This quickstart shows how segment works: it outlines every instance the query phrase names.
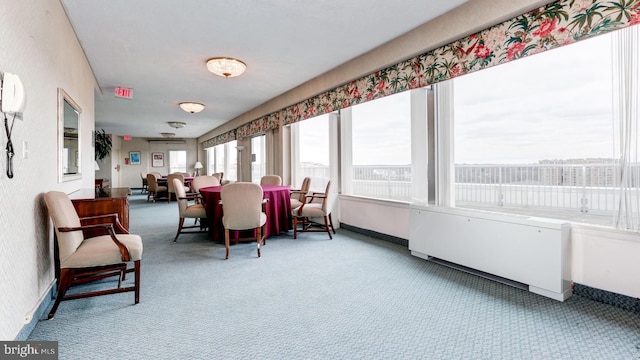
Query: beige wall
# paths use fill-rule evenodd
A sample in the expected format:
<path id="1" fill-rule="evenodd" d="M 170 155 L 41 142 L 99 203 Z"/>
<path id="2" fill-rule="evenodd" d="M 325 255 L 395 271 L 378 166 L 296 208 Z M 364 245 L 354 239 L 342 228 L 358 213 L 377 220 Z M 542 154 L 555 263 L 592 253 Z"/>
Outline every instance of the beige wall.
<path id="1" fill-rule="evenodd" d="M 112 160 L 112 167 L 118 160 L 120 165 L 120 170 L 118 174 L 114 175 L 119 177 L 121 187 L 137 188 L 141 187 L 141 183 L 140 172 L 148 173 L 153 171 L 158 172 L 164 175 L 169 173 L 169 162 L 168 155 L 170 150 L 183 150 L 187 151 L 187 172 L 194 173 L 194 166 L 198 156 L 196 139 L 185 139 L 183 143 L 173 143 L 184 139 L 163 141 L 158 138 L 151 142 L 145 138 L 133 138 L 129 141 L 121 141 L 120 147 L 115 151 L 119 150 L 120 158 Z M 124 159 L 129 157 L 131 151 L 141 151 L 141 164 L 137 165 L 125 164 Z M 164 167 L 152 167 L 151 154 L 155 152 L 159 152 L 164 154 Z"/>
<path id="2" fill-rule="evenodd" d="M 94 128 L 94 90 L 96 83 L 90 67 L 61 6 L 58 1 L 27 0 L 18 1 L 0 0 L 0 37 L 2 44 L 0 55 L 0 72 L 10 72 L 18 75 L 24 84 L 27 98 L 23 121 L 15 121 L 12 138 L 16 155 L 13 162 L 14 175 L 13 179 L 7 178 L 5 161 L 0 161 L 0 191 L 1 197 L 0 230 L 0 340 L 13 340 L 30 320 L 33 312 L 41 302 L 54 280 L 51 231 L 42 196 L 46 191 L 57 190 L 69 193 L 81 188 L 93 188 L 94 176 L 93 148 L 90 140 L 81 140 L 83 179 L 61 183 L 57 180 L 57 88 L 63 88 L 83 110 L 81 117 L 81 139 L 91 139 Z M 6 144 L 6 134 L 2 129 L 2 149 Z M 22 156 L 26 145 L 28 156 Z"/>

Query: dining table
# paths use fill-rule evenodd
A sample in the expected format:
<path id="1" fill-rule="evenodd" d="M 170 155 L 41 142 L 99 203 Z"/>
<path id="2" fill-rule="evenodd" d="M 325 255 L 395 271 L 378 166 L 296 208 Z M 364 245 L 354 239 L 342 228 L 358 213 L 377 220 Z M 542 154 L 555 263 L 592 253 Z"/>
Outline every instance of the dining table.
<path id="1" fill-rule="evenodd" d="M 157 179 L 158 185 L 167 186 L 168 178 L 166 175 Z M 191 183 L 194 178 L 194 176 L 184 176 L 184 185 L 188 187 L 191 187 Z"/>
<path id="2" fill-rule="evenodd" d="M 292 221 L 290 195 L 290 186 L 262 185 L 263 193 L 263 198 L 267 200 L 265 207 L 265 212 L 267 216 L 267 221 L 264 227 L 263 234 L 265 238 L 276 235 L 292 229 Z M 221 202 L 221 191 L 224 185 L 199 188 L 207 215 L 207 221 L 210 235 L 215 242 L 224 242 L 224 228 L 222 223 L 223 211 L 223 205 Z"/>

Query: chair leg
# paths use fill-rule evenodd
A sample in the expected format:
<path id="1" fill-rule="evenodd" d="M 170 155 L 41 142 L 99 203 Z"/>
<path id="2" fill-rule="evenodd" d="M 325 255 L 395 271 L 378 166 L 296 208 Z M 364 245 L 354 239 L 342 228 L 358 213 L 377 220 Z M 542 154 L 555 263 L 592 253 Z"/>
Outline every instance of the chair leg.
<path id="1" fill-rule="evenodd" d="M 294 237 L 294 239 L 297 239 L 297 218 L 295 215 L 293 218 Z"/>
<path id="2" fill-rule="evenodd" d="M 63 299 L 67 291 L 70 286 L 73 279 L 74 273 L 73 269 L 66 269 L 62 268 L 64 269 L 60 269 L 60 276 L 58 284 L 59 288 L 58 289 L 58 293 L 56 299 L 52 308 L 48 315 L 48 319 L 52 319 L 54 317 L 58 307 L 60 303 Z"/>
<path id="3" fill-rule="evenodd" d="M 257 237 L 256 235 L 257 245 L 257 251 L 258 257 L 261 257 L 260 247 L 261 241 L 262 243 L 261 234 L 261 227 L 259 227 L 256 229 Z"/>
<path id="4" fill-rule="evenodd" d="M 184 218 L 181 217 L 179 221 L 179 227 L 176 235 L 174 239 L 174 242 L 176 242 L 179 235 L 181 233 L 184 222 Z"/>
<path id="5" fill-rule="evenodd" d="M 134 275 L 135 288 L 134 293 L 135 293 L 134 298 L 135 304 L 139 304 L 140 292 L 140 275 L 141 265 L 140 260 L 135 260 L 134 263 L 135 272 Z"/>
<path id="6" fill-rule="evenodd" d="M 332 236 L 329 227 L 328 221 L 328 217 L 326 214 L 324 217 L 324 222 L 326 231 L 331 239 L 332 239 Z"/>
<path id="7" fill-rule="evenodd" d="M 336 234 L 336 232 L 332 222 L 332 218 L 330 213 L 329 215 L 327 215 L 329 220 L 330 226 L 334 234 Z"/>
<path id="8" fill-rule="evenodd" d="M 229 236 L 230 238 L 229 229 L 227 228 L 225 228 L 225 245 L 226 253 L 225 260 L 229 258 L 229 245 L 230 241 Z"/>

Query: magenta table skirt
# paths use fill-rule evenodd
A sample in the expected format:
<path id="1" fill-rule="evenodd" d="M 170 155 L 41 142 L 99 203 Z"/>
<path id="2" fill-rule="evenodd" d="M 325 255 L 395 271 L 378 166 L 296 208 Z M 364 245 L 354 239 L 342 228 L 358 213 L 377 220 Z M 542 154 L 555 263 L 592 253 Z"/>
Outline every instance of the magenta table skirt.
<path id="1" fill-rule="evenodd" d="M 264 198 L 268 200 L 266 207 L 267 221 L 264 228 L 264 235 L 267 237 L 285 232 L 292 229 L 290 194 L 290 188 L 287 186 L 262 185 Z M 214 186 L 210 187 L 205 187 L 200 189 L 206 208 L 209 231 L 213 240 L 219 242 L 224 242 L 224 229 L 222 224 L 223 208 L 220 202 L 220 192 L 223 186 Z"/>

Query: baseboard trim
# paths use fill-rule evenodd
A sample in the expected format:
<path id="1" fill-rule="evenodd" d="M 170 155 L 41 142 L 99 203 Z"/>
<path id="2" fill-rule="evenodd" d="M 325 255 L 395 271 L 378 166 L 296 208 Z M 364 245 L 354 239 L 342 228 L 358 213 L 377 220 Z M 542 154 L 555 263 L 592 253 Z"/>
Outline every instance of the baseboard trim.
<path id="1" fill-rule="evenodd" d="M 344 223 L 340 222 L 340 228 L 372 237 L 378 239 L 390 242 L 404 246 L 408 248 L 408 239 L 405 239 L 386 234 L 377 232 L 375 231 L 361 228 Z"/>
<path id="2" fill-rule="evenodd" d="M 579 296 L 591 299 L 592 300 L 627 310 L 640 315 L 640 299 L 595 288 L 580 284 L 574 283 L 573 294 Z"/>
<path id="3" fill-rule="evenodd" d="M 27 340 L 31 333 L 34 329 L 37 324 L 43 317 L 45 313 L 52 301 L 54 297 L 56 289 L 56 280 L 54 279 L 48 290 L 42 298 L 42 299 L 36 310 L 32 313 L 31 318 L 23 327 L 14 340 L 17 341 L 23 341 Z"/>

